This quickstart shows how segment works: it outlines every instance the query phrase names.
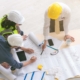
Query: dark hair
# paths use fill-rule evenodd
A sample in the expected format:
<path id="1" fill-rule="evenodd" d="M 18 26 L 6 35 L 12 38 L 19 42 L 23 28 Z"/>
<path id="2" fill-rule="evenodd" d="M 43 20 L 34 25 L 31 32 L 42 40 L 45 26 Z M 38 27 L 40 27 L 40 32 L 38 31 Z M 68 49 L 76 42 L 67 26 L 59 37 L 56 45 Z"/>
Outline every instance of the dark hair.
<path id="1" fill-rule="evenodd" d="M 15 30 L 15 25 L 16 23 L 12 21 L 8 20 L 7 15 L 5 15 L 2 20 L 1 24 L 2 28 L 9 29 L 12 29 L 12 31 Z M 12 27 L 13 28 L 11 28 L 11 27 Z"/>

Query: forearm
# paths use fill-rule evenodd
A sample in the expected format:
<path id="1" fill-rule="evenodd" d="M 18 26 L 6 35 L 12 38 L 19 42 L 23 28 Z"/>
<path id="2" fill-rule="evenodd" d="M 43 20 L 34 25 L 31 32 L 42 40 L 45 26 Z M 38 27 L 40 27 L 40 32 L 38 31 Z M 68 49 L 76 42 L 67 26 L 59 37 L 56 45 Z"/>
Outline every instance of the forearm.
<path id="1" fill-rule="evenodd" d="M 31 64 L 31 63 L 30 59 L 29 61 L 23 63 L 23 67 L 27 66 L 27 65 Z"/>
<path id="2" fill-rule="evenodd" d="M 5 61 L 11 66 L 18 69 L 22 68 L 23 64 L 22 63 L 18 63 L 17 61 L 13 59 L 13 57 L 10 58 Z"/>
<path id="3" fill-rule="evenodd" d="M 47 40 L 44 40 L 44 44 L 46 45 L 47 44 Z"/>
<path id="4" fill-rule="evenodd" d="M 46 10 L 44 17 L 44 25 L 43 30 L 44 40 L 48 40 L 47 39 L 49 32 L 50 20 L 47 15 L 47 11 Z"/>
<path id="5" fill-rule="evenodd" d="M 70 19 L 70 13 L 68 14 L 67 15 L 64 20 L 63 23 L 65 35 L 68 35 L 68 30 Z"/>
<path id="6" fill-rule="evenodd" d="M 64 20 L 64 23 L 63 23 L 65 35 L 68 35 L 68 29 L 69 21 L 68 20 Z"/>
<path id="7" fill-rule="evenodd" d="M 20 47 L 20 49 L 24 51 L 28 49 L 24 47 Z"/>
<path id="8" fill-rule="evenodd" d="M 44 40 L 47 40 L 49 33 L 49 27 L 44 27 L 43 30 Z"/>

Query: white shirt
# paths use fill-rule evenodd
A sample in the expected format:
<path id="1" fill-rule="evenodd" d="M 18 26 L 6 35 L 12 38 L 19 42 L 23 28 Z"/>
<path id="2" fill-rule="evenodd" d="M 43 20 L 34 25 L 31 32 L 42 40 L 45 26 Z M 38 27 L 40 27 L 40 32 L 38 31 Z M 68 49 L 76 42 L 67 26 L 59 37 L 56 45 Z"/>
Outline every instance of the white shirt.
<path id="1" fill-rule="evenodd" d="M 65 33 L 66 36 L 68 33 L 68 27 L 70 19 L 71 14 L 71 10 L 70 9 L 66 4 L 58 2 L 62 7 L 62 12 L 60 16 L 59 17 L 59 21 L 63 20 L 63 25 Z M 44 17 L 44 23 L 43 32 L 44 38 L 46 41 L 49 33 L 50 22 L 50 19 L 47 14 L 47 12 L 46 10 Z"/>

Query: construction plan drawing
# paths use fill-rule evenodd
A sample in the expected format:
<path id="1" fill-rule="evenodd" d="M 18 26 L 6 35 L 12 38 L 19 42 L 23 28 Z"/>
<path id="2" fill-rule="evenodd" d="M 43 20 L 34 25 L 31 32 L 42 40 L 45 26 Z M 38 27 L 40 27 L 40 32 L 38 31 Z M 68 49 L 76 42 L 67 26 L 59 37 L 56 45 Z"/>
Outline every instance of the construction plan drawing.
<path id="1" fill-rule="evenodd" d="M 34 51 L 34 53 L 32 54 L 25 53 L 27 60 L 25 61 L 28 61 L 32 56 L 36 56 L 37 58 L 36 62 L 33 63 L 27 66 L 20 69 L 16 69 L 16 70 L 13 74 L 10 69 L 4 69 L 1 65 L 0 68 L 0 77 L 4 79 L 5 80 L 71 80 L 69 79 L 74 80 L 74 79 L 77 75 L 79 78 L 80 74 L 80 45 L 73 46 L 63 49 L 59 50 L 61 49 L 59 49 L 61 45 L 64 42 L 57 39 L 50 36 L 49 35 L 49 39 L 52 39 L 54 43 L 54 46 L 49 46 L 47 43 L 48 47 L 47 45 L 46 48 L 43 52 L 42 55 L 40 55 L 42 51 L 41 45 L 43 42 L 44 41 L 40 42 L 33 33 L 31 33 L 25 41 L 24 42 L 24 47 L 28 48 L 32 48 Z M 15 49 L 12 49 L 12 53 L 15 60 L 19 62 L 20 62 Z M 40 70 L 36 67 L 38 67 L 38 65 L 42 65 L 42 69 Z M 56 49 L 57 51 L 58 49 L 58 53 L 54 54 Z M 31 38 L 29 36 L 33 36 L 35 37 Z M 20 49 L 17 51 L 21 51 Z M 7 73 L 8 71 L 8 75 Z"/>

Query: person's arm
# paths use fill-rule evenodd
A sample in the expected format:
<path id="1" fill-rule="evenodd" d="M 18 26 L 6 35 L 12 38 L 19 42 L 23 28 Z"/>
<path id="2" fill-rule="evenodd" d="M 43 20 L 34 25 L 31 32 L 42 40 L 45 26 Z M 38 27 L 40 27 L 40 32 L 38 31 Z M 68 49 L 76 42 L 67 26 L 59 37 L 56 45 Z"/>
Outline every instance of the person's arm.
<path id="1" fill-rule="evenodd" d="M 34 57 L 30 57 L 32 58 L 28 61 L 23 63 L 23 67 L 24 67 L 36 61 L 37 58 L 33 56 Z"/>
<path id="2" fill-rule="evenodd" d="M 66 16 L 63 22 L 64 32 L 65 30 L 65 35 L 68 35 L 68 28 L 70 20 L 71 15 L 70 11 Z"/>
<path id="3" fill-rule="evenodd" d="M 11 66 L 15 68 L 19 69 L 28 65 L 36 61 L 37 58 L 33 56 L 34 57 L 30 57 L 32 58 L 28 61 L 22 62 L 24 63 L 19 63 L 15 60 L 13 59 L 15 58 L 11 57 L 7 59 L 6 60 L 7 63 Z"/>
<path id="4" fill-rule="evenodd" d="M 71 14 L 71 10 L 68 8 L 66 11 L 67 14 L 65 14 L 66 16 L 63 22 L 64 29 L 65 33 L 64 40 L 68 39 L 72 39 L 70 40 L 74 41 L 74 38 L 68 34 L 68 28 L 70 20 Z"/>
<path id="5" fill-rule="evenodd" d="M 61 2 L 58 3 L 62 6 L 62 11 L 59 17 L 60 22 L 62 20 L 63 20 L 63 24 L 65 35 L 68 35 L 68 28 L 71 16 L 71 9 L 65 4 Z"/>
<path id="6" fill-rule="evenodd" d="M 47 40 L 44 40 L 44 42 L 42 46 L 42 51 L 46 48 Z"/>
<path id="7" fill-rule="evenodd" d="M 20 31 L 21 31 L 19 26 L 16 26 L 16 29 L 20 35 Z"/>
<path id="8" fill-rule="evenodd" d="M 27 36 L 28 35 L 24 35 L 24 32 L 20 30 L 20 27 L 18 26 L 16 26 L 16 28 L 19 34 L 23 36 L 23 40 L 26 40 Z"/>
<path id="9" fill-rule="evenodd" d="M 44 15 L 44 25 L 43 30 L 44 40 L 47 40 L 47 38 L 49 34 L 49 29 L 50 23 L 50 19 L 48 18 L 47 11 L 46 11 Z"/>
<path id="10" fill-rule="evenodd" d="M 47 40 L 49 33 L 50 20 L 48 17 L 47 12 L 47 10 L 44 15 L 44 24 L 43 31 L 44 39 L 44 43 L 42 47 L 43 50 L 46 48 Z"/>
<path id="11" fill-rule="evenodd" d="M 11 66 L 15 68 L 19 69 L 23 67 L 23 64 L 22 63 L 18 63 L 14 58 L 10 56 L 11 57 L 6 58 L 5 61 Z"/>
<path id="12" fill-rule="evenodd" d="M 28 53 L 34 53 L 34 50 L 30 48 L 20 47 L 20 49 Z"/>

